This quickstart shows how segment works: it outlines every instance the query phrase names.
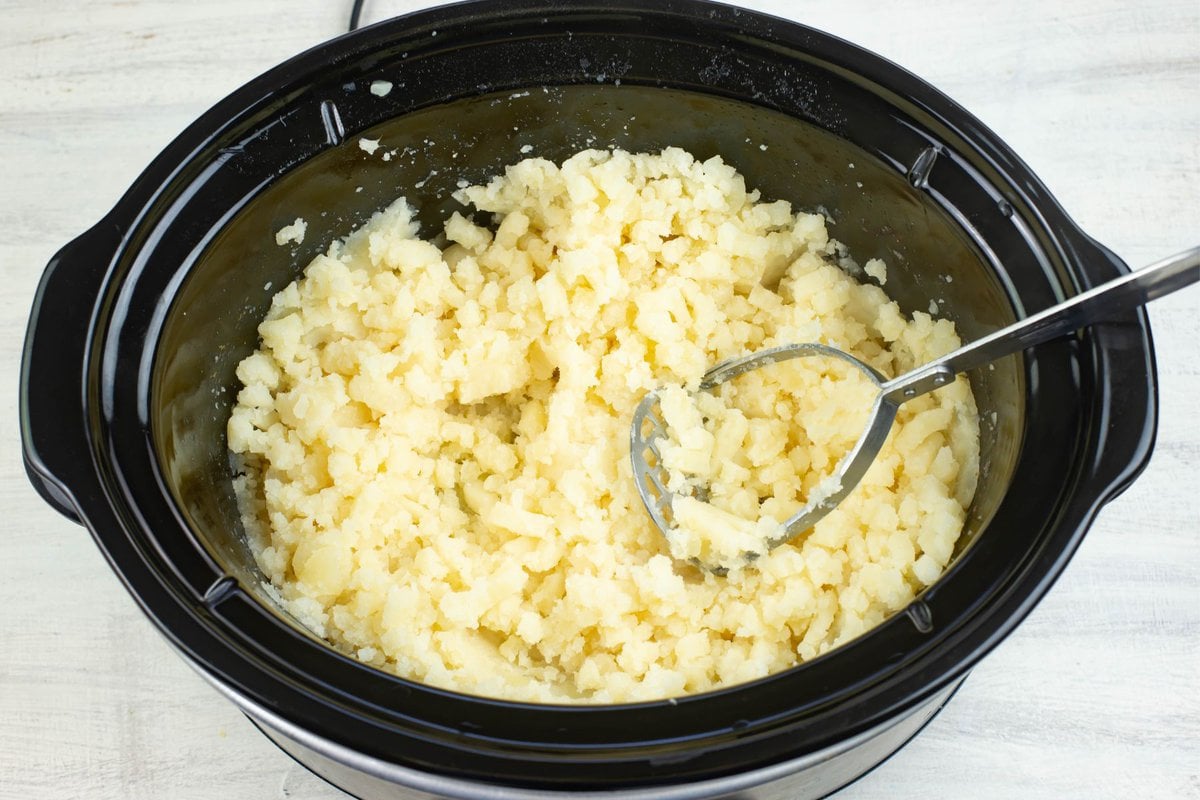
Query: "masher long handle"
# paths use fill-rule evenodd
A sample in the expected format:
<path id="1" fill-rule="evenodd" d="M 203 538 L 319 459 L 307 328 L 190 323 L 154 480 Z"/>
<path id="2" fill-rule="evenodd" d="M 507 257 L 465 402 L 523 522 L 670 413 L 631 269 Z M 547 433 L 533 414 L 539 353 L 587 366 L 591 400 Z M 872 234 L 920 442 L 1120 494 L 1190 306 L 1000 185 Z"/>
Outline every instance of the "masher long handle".
<path id="1" fill-rule="evenodd" d="M 1171 293 L 1200 280 L 1200 247 L 1195 247 L 1103 284 L 962 347 L 942 357 L 884 383 L 881 388 L 885 399 L 897 405 L 949 383 L 956 374 L 1066 334 Z"/>

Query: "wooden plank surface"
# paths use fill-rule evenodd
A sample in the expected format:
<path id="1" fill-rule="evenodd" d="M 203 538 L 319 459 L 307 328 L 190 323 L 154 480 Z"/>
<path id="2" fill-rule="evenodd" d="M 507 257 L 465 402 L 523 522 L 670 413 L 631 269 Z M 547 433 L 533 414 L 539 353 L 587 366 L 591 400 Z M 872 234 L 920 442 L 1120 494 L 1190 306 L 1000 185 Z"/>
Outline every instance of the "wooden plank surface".
<path id="1" fill-rule="evenodd" d="M 32 493 L 21 467 L 15 396 L 19 351 L 33 290 L 49 255 L 105 212 L 158 150 L 208 106 L 260 71 L 341 31 L 350 3 L 216 0 L 47 3 L 0 0 L 0 363 L 5 383 L 0 396 L 0 507 L 4 508 L 0 567 L 0 798 L 289 798 L 311 800 L 344 797 L 282 755 L 172 654 L 124 591 L 85 532 L 55 515 Z M 1200 464 L 1200 347 L 1200 289 L 1156 303 L 1151 312 L 1159 362 L 1161 423 L 1155 459 L 1136 485 L 1103 512 L 1065 575 L 1019 630 L 978 667 L 946 711 L 904 752 L 842 794 L 840 798 L 1200 798 Z M 1200 4 L 1195 0 L 1130 3 L 1119 0 L 1014 0 L 1008 3 L 803 3 L 764 0 L 742 4 L 797 19 L 875 50 L 931 81 L 980 117 L 1025 158 L 1083 227 L 1135 266 L 1198 242 L 1200 210 Z M 427 3 L 368 1 L 365 18 L 374 20 Z"/>

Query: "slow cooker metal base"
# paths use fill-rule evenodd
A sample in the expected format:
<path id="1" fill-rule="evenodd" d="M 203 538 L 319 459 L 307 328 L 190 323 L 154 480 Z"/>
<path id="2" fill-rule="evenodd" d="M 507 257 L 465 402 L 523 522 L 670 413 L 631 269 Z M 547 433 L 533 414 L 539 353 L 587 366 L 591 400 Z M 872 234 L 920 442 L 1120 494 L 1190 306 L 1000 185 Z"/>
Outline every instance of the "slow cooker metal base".
<path id="1" fill-rule="evenodd" d="M 902 717 L 837 745 L 773 767 L 715 780 L 683 785 L 668 785 L 629 790 L 572 793 L 572 797 L 581 800 L 812 800 L 830 796 L 867 774 L 905 746 L 942 710 L 965 680 L 965 675 L 926 702 Z M 233 697 L 250 721 L 269 739 L 301 765 L 325 781 L 360 800 L 547 800 L 563 796 L 559 793 L 480 784 L 422 773 L 350 752 L 279 722 L 275 716 L 247 709 L 245 702 Z"/>

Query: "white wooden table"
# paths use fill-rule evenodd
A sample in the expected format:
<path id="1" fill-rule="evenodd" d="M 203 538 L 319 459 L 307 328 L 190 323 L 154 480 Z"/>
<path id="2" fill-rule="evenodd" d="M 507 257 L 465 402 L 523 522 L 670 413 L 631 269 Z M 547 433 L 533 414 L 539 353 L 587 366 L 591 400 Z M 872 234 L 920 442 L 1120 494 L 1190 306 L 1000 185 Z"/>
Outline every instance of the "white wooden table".
<path id="1" fill-rule="evenodd" d="M 244 0 L 41 3 L 33 0 L 0 0 L 0 361 L 5 383 L 0 395 L 0 509 L 0 798 L 345 798 L 281 754 L 174 656 L 124 592 L 85 532 L 52 513 L 29 488 L 20 464 L 16 403 L 19 352 L 32 292 L 50 254 L 104 213 L 159 149 L 213 102 L 266 68 L 343 30 L 350 2 Z M 976 670 L 954 701 L 912 745 L 838 798 L 1200 798 L 1200 427 L 1193 416 L 1200 408 L 1200 289 L 1155 304 L 1151 312 L 1159 361 L 1161 425 L 1153 462 L 1135 486 L 1102 513 L 1065 575 L 1024 625 Z M 1136 266 L 1196 243 L 1200 235 L 1200 1 L 1032 0 L 876 4 L 867 0 L 825 4 L 762 0 L 743 4 L 793 17 L 882 53 L 933 82 L 988 123 L 1029 162 L 1083 227 Z M 368 1 L 365 19 L 377 19 L 428 4 Z"/>

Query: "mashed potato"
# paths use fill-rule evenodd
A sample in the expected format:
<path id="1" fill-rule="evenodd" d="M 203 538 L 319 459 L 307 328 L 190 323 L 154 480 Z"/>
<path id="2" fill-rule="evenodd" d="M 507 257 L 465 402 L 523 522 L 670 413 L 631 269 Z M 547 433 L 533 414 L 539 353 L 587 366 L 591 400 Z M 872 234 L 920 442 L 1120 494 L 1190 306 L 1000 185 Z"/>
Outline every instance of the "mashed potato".
<path id="1" fill-rule="evenodd" d="M 781 524 L 806 505 L 813 506 L 842 489 L 834 468 L 865 428 L 878 389 L 862 372 L 843 362 L 822 355 L 767 366 L 706 391 L 690 393 L 680 385 L 665 386 L 657 392 L 667 436 L 657 442 L 668 490 L 675 495 L 670 511 L 668 538 L 672 555 L 710 569 L 739 570 L 761 557 L 782 534 Z"/>
<path id="2" fill-rule="evenodd" d="M 731 166 L 668 148 L 659 155 L 586 150 L 561 165 L 530 158 L 458 196 L 496 224 L 490 229 L 456 213 L 445 225 L 445 249 L 420 238 L 409 207 L 401 199 L 310 263 L 302 277 L 278 293 L 260 330 L 262 347 L 239 365 L 240 393 L 228 426 L 229 445 L 245 467 L 237 485 L 254 554 L 285 606 L 316 633 L 364 662 L 421 682 L 462 692 L 528 701 L 609 703 L 670 697 L 759 678 L 818 655 L 878 624 L 938 577 L 950 558 L 974 490 L 978 456 L 977 414 L 965 379 L 905 405 L 887 447 L 858 490 L 811 532 L 723 578 L 673 559 L 637 498 L 628 452 L 630 415 L 644 392 L 667 383 L 693 388 L 710 365 L 737 354 L 786 342 L 823 341 L 847 350 L 890 375 L 958 346 L 953 324 L 918 313 L 909 321 L 877 286 L 858 284 L 837 268 L 823 217 L 760 201 Z M 731 513 L 789 504 L 820 480 L 852 426 L 838 399 L 844 381 L 813 363 L 799 370 L 804 396 L 787 409 L 770 405 L 789 384 L 744 390 L 735 430 L 716 433 Z M 803 404 L 801 429 L 789 427 Z"/>

